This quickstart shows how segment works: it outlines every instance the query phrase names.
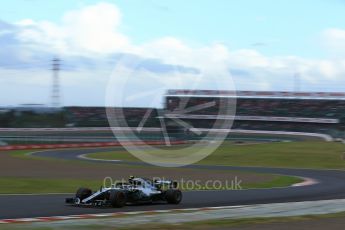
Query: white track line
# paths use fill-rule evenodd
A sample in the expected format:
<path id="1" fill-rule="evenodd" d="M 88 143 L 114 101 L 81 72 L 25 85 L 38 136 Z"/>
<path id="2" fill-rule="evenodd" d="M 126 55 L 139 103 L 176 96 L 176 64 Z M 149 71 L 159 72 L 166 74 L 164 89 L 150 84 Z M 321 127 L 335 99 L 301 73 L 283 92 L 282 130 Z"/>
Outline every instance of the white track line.
<path id="1" fill-rule="evenodd" d="M 120 162 L 123 160 L 112 160 L 102 159 L 90 158 L 86 156 L 90 153 L 85 153 L 87 154 L 82 154 L 77 156 L 77 158 L 85 160 L 97 161 L 110 162 Z"/>
<path id="2" fill-rule="evenodd" d="M 296 187 L 309 186 L 314 185 L 320 183 L 316 180 L 311 178 L 303 178 L 304 181 L 299 183 L 293 184 L 292 187 Z"/>

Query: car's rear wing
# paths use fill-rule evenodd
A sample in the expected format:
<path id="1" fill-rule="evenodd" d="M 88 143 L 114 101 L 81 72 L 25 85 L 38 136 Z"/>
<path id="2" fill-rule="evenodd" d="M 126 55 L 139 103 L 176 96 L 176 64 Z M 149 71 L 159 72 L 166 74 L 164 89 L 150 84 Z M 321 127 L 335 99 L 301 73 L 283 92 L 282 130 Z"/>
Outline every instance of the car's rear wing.
<path id="1" fill-rule="evenodd" d="M 170 189 L 171 188 L 178 188 L 178 183 L 177 181 L 167 180 L 155 180 L 154 183 L 156 185 L 168 185 Z"/>

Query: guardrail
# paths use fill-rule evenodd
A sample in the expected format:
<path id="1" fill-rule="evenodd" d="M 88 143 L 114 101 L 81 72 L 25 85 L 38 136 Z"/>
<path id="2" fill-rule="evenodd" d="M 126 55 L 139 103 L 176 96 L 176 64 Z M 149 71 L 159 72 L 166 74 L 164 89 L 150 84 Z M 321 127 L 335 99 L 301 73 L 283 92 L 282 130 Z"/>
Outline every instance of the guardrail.
<path id="1" fill-rule="evenodd" d="M 192 128 L 191 131 L 195 131 L 197 130 L 202 132 L 225 133 L 231 133 L 250 134 L 259 134 L 278 135 L 284 135 L 301 136 L 314 137 L 322 139 L 326 141 L 333 141 L 333 139 L 330 135 L 317 133 L 299 132 L 279 131 L 258 130 L 253 130 L 233 129 L 232 130 L 226 129 L 210 129 L 196 128 Z"/>
<path id="2" fill-rule="evenodd" d="M 314 137 L 322 139 L 329 142 L 332 141 L 333 141 L 333 137 L 327 134 L 314 133 L 302 132 L 297 132 L 279 131 L 275 131 L 257 130 L 243 130 L 237 129 L 239 130 L 231 130 L 230 132 L 238 133 L 253 134 L 263 134 L 284 135 L 301 136 Z"/>

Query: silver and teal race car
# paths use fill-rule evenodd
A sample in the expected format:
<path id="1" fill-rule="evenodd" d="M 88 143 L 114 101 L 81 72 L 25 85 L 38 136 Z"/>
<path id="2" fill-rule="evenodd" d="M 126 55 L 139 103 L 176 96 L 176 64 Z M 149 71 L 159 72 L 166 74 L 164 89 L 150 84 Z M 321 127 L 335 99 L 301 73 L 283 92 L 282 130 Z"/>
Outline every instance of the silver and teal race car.
<path id="1" fill-rule="evenodd" d="M 170 204 L 179 204 L 182 199 L 182 193 L 178 188 L 178 183 L 171 180 L 153 180 L 142 178 L 131 177 L 125 182 L 117 182 L 108 187 L 101 187 L 98 191 L 92 192 L 92 190 L 87 188 L 79 188 L 76 193 L 75 197 L 71 198 L 66 198 L 66 203 L 70 204 L 79 205 L 110 206 L 115 207 L 122 207 L 128 204 L 160 202 L 164 201 Z"/>

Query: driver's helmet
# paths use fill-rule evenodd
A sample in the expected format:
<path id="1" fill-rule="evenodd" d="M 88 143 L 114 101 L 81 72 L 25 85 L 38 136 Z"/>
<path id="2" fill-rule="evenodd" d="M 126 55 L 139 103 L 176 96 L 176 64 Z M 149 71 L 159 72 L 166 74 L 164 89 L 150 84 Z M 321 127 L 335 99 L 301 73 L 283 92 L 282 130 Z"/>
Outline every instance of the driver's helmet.
<path id="1" fill-rule="evenodd" d="M 134 179 L 134 176 L 130 176 L 128 181 L 130 181 L 128 182 L 132 184 Z"/>

